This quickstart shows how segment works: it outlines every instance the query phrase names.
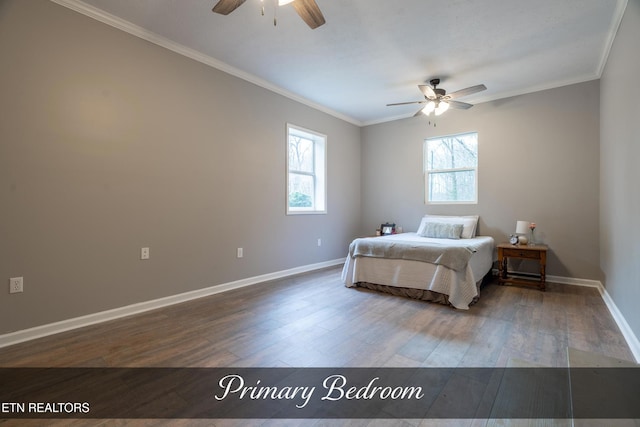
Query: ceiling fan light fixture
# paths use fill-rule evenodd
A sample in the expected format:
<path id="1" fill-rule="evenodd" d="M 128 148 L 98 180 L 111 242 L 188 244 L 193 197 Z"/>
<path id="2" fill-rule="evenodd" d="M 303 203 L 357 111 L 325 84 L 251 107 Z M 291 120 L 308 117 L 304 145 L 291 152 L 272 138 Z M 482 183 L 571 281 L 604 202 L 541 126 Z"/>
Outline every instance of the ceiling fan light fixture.
<path id="1" fill-rule="evenodd" d="M 435 105 L 434 101 L 429 101 L 426 105 L 422 110 L 422 113 L 425 115 L 429 116 L 431 112 L 433 112 L 436 107 L 436 103 Z"/>
<path id="2" fill-rule="evenodd" d="M 436 107 L 434 111 L 435 111 L 435 115 L 438 116 L 442 114 L 449 109 L 449 103 L 445 101 L 440 101 Z"/>
<path id="3" fill-rule="evenodd" d="M 487 89 L 484 84 L 468 87 L 448 94 L 444 89 L 436 88 L 436 85 L 440 83 L 440 79 L 433 79 L 429 82 L 431 86 L 421 84 L 417 86 L 424 96 L 423 100 L 387 104 L 387 106 L 399 106 L 413 104 L 425 105 L 413 114 L 414 118 L 423 114 L 429 116 L 431 112 L 435 112 L 435 116 L 440 116 L 450 108 L 467 110 L 474 105 L 467 103 L 458 101 L 454 99 L 473 94 Z M 298 1 L 316 1 L 314 0 L 294 0 L 296 6 Z"/>

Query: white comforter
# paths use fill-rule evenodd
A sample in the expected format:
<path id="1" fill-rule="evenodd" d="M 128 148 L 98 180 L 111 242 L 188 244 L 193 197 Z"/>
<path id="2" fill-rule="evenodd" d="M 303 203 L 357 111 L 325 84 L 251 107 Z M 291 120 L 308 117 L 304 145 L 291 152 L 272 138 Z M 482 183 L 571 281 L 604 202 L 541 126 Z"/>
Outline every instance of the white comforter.
<path id="1" fill-rule="evenodd" d="M 494 239 L 488 236 L 480 236 L 470 239 L 461 239 L 457 240 L 428 238 L 422 237 L 413 232 L 394 235 L 377 237 L 384 240 L 419 245 L 428 245 L 433 242 L 440 246 L 469 247 L 475 251 L 466 268 L 460 271 L 455 271 L 443 266 L 412 260 L 365 257 L 358 257 L 352 258 L 348 256 L 342 271 L 342 279 L 346 286 L 353 287 L 359 282 L 366 282 L 391 286 L 429 290 L 447 295 L 451 304 L 455 307 L 461 309 L 468 309 L 469 305 L 478 294 L 477 281 L 481 280 L 491 268 L 494 260 Z"/>

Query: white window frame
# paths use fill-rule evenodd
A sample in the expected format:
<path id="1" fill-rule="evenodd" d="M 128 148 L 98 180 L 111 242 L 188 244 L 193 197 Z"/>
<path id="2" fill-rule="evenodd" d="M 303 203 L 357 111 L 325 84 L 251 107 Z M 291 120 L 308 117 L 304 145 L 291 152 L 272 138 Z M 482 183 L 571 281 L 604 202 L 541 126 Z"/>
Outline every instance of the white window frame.
<path id="1" fill-rule="evenodd" d="M 428 150 L 429 142 L 449 138 L 453 138 L 468 135 L 476 135 L 476 138 L 478 146 L 476 155 L 479 157 L 479 139 L 478 132 L 466 132 L 462 133 L 429 138 L 425 139 L 423 147 L 423 161 L 424 183 L 425 187 L 424 190 L 425 204 L 430 205 L 444 205 L 467 204 L 478 204 L 478 167 L 479 159 L 476 163 L 475 167 L 466 167 L 446 169 L 429 169 L 428 158 Z M 473 200 L 439 201 L 430 201 L 430 175 L 438 173 L 459 172 L 464 172 L 466 171 L 470 171 L 474 173 L 474 196 Z"/>
<path id="2" fill-rule="evenodd" d="M 318 132 L 295 125 L 287 123 L 286 128 L 286 191 L 285 198 L 287 215 L 314 214 L 327 214 L 327 136 Z M 313 172 L 291 170 L 289 163 L 289 150 L 290 138 L 294 136 L 312 140 L 314 149 L 313 154 Z M 313 178 L 313 196 L 312 207 L 292 207 L 289 203 L 289 188 L 290 186 L 289 177 L 291 173 L 309 176 Z"/>

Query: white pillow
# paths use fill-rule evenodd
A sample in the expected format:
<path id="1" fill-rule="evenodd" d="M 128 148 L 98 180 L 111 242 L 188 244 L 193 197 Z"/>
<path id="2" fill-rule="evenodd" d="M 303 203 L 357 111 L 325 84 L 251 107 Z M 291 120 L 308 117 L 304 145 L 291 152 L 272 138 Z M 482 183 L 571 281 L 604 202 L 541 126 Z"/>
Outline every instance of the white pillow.
<path id="1" fill-rule="evenodd" d="M 417 234 L 422 235 L 426 232 L 426 224 L 430 223 L 463 224 L 463 229 L 460 238 L 466 239 L 475 237 L 479 216 L 475 215 L 465 216 L 456 216 L 434 215 L 425 215 L 422 219 Z"/>

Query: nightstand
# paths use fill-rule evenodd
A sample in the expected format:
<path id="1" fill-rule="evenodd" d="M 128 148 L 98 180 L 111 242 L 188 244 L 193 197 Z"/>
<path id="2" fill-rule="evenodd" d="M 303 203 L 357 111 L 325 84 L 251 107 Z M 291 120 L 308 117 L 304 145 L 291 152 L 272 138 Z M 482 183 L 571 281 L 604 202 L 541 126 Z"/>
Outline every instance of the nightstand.
<path id="1" fill-rule="evenodd" d="M 541 291 L 545 291 L 546 273 L 546 258 L 548 247 L 545 245 L 513 245 L 509 243 L 501 243 L 496 247 L 498 248 L 499 284 L 509 283 L 525 285 L 538 287 Z M 517 277 L 518 273 L 508 273 L 507 268 L 508 258 L 513 258 L 533 260 L 538 260 L 540 271 L 538 280 L 527 279 L 522 277 Z"/>

